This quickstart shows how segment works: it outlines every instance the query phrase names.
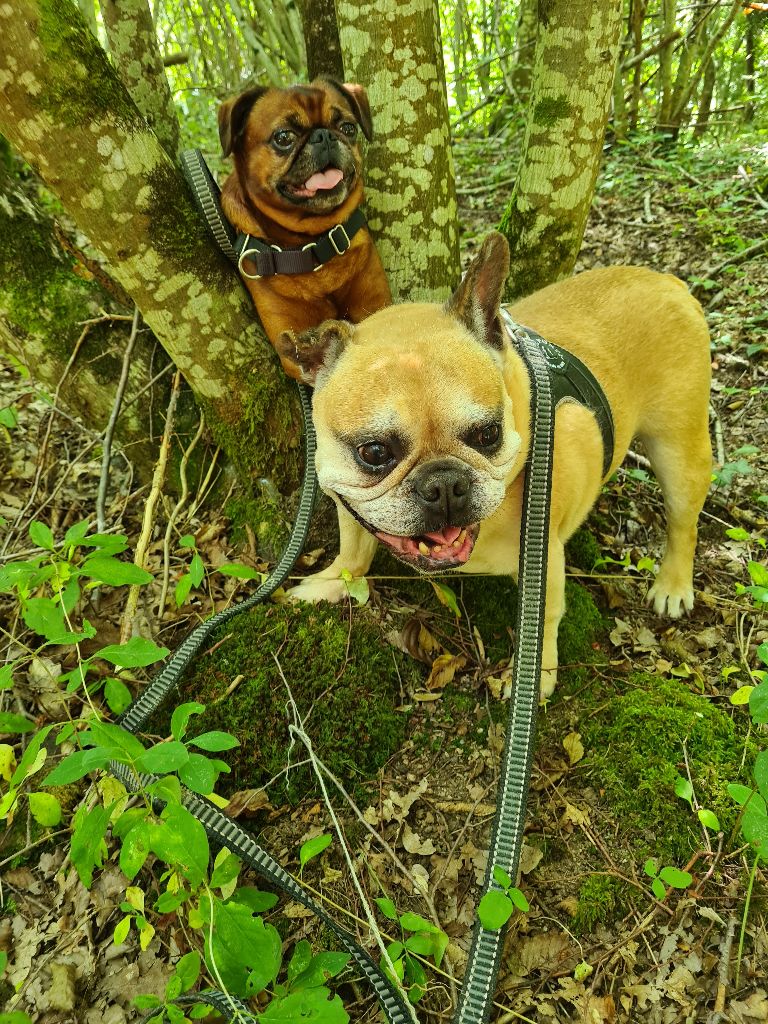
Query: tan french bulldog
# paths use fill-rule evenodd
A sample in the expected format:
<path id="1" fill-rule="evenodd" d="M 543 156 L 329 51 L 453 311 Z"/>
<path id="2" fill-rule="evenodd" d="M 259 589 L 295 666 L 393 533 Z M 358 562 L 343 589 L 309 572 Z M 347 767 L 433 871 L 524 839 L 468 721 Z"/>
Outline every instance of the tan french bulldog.
<path id="1" fill-rule="evenodd" d="M 282 359 L 295 362 L 298 377 L 313 386 L 319 484 L 338 504 L 341 551 L 330 567 L 302 582 L 291 594 L 306 601 L 339 601 L 346 592 L 342 569 L 357 577 L 367 573 L 378 542 L 425 573 L 452 570 L 517 576 L 524 473 L 531 435 L 529 378 L 524 363 L 510 341 L 498 311 L 510 264 L 505 237 L 495 232 L 486 239 L 453 298 L 446 304 L 406 304 L 383 309 L 356 326 L 331 320 L 297 337 L 285 333 L 279 342 Z M 609 471 L 603 474 L 603 440 L 594 414 L 578 403 L 562 403 L 556 414 L 546 608 L 541 694 L 549 697 L 556 683 L 558 626 L 564 610 L 564 545 L 591 510 L 605 479 L 620 465 L 633 437 L 641 438 L 663 491 L 667 517 L 667 550 L 648 597 L 657 613 L 677 618 L 694 603 L 692 577 L 698 518 L 710 483 L 712 458 L 708 427 L 710 375 L 709 335 L 701 309 L 678 278 L 637 267 L 618 267 L 589 271 L 543 289 L 509 307 L 513 319 L 582 359 L 605 391 L 614 419 L 615 443 Z"/>

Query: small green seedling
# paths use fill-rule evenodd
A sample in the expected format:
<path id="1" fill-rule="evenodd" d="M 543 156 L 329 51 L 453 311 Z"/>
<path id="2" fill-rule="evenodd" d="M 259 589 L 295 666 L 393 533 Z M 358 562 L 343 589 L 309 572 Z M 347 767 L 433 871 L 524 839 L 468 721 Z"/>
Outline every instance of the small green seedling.
<path id="1" fill-rule="evenodd" d="M 713 811 L 699 807 L 696 801 L 692 785 L 690 781 L 678 775 L 675 784 L 674 791 L 676 795 L 687 802 L 691 808 L 696 814 L 701 824 L 707 829 L 716 833 L 721 831 L 719 820 Z"/>
<path id="2" fill-rule="evenodd" d="M 651 890 L 655 898 L 660 901 L 664 900 L 667 894 L 666 885 L 676 889 L 685 890 L 692 882 L 692 877 L 690 873 L 671 866 L 666 866 L 659 869 L 657 858 L 649 858 L 644 865 L 644 871 L 651 879 Z"/>
<path id="3" fill-rule="evenodd" d="M 522 891 L 513 886 L 512 882 L 507 873 L 496 864 L 493 869 L 493 878 L 500 889 L 492 889 L 482 897 L 478 906 L 478 916 L 483 927 L 488 930 L 497 930 L 504 926 L 512 915 L 515 909 L 525 913 L 530 910 L 529 904 Z"/>
<path id="4" fill-rule="evenodd" d="M 447 934 L 431 922 L 416 914 L 408 912 L 400 916 L 394 904 L 389 898 L 382 897 L 375 900 L 377 905 L 386 918 L 399 924 L 401 931 L 401 940 L 389 943 L 387 952 L 392 963 L 397 981 L 405 986 L 409 1000 L 413 1004 L 417 1003 L 427 991 L 427 975 L 418 957 L 433 957 L 435 965 L 439 967 L 449 941 Z M 381 967 L 389 974 L 388 966 L 382 960 Z M 406 936 L 407 932 L 413 933 Z"/>

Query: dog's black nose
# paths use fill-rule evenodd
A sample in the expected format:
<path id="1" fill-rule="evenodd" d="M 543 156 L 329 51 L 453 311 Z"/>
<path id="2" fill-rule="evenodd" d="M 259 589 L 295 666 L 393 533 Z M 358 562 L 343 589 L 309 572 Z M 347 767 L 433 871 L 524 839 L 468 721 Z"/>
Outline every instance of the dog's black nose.
<path id="1" fill-rule="evenodd" d="M 420 467 L 414 474 L 413 483 L 416 496 L 424 511 L 426 529 L 439 529 L 447 525 L 464 525 L 464 518 L 468 506 L 471 486 L 471 477 L 467 470 L 453 462 L 444 462 L 436 461 Z"/>
<path id="2" fill-rule="evenodd" d="M 334 140 L 332 133 L 327 128 L 317 128 L 310 133 L 309 144 L 314 148 L 314 155 L 318 165 L 325 165 L 330 159 L 331 145 Z"/>

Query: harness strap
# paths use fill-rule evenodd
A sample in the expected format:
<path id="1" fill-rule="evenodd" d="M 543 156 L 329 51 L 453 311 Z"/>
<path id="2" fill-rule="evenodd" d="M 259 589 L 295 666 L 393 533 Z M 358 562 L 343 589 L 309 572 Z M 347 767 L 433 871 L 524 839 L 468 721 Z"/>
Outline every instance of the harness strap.
<path id="1" fill-rule="evenodd" d="M 557 408 L 562 402 L 576 402 L 594 413 L 601 434 L 603 445 L 603 457 L 602 476 L 606 477 L 612 464 L 615 448 L 615 433 L 612 412 L 604 391 L 592 372 L 576 355 L 545 339 L 532 329 L 516 323 L 506 309 L 502 308 L 500 312 L 515 345 L 520 349 L 520 339 L 524 337 L 540 350 L 550 375 L 553 406 Z"/>

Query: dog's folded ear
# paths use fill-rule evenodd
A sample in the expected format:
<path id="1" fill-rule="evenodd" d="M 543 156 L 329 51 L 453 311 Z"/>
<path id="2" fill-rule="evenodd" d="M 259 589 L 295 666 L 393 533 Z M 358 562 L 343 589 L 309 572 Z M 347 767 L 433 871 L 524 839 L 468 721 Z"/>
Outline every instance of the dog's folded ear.
<path id="1" fill-rule="evenodd" d="M 366 90 L 362 85 L 355 83 L 341 83 L 330 77 L 322 76 L 319 80 L 330 85 L 342 94 L 353 111 L 360 127 L 367 140 L 371 141 L 373 134 L 373 127 L 370 106 Z"/>
<path id="2" fill-rule="evenodd" d="M 248 115 L 254 104 L 258 100 L 268 91 L 268 87 L 257 86 L 227 100 L 220 105 L 217 113 L 219 129 L 219 133 L 223 156 L 228 156 L 234 149 L 244 133 Z"/>
<path id="3" fill-rule="evenodd" d="M 506 279 L 509 273 L 510 259 L 508 242 L 502 233 L 492 232 L 484 240 L 478 253 L 470 265 L 458 288 L 446 306 L 446 311 L 455 316 L 481 341 L 498 349 L 503 348 L 503 336 L 499 322 L 498 312 Z"/>
<path id="4" fill-rule="evenodd" d="M 292 331 L 285 331 L 278 337 L 275 346 L 287 375 L 313 387 L 321 370 L 330 370 L 351 338 L 354 330 L 353 326 L 345 321 L 328 320 L 315 327 L 296 334 Z"/>

